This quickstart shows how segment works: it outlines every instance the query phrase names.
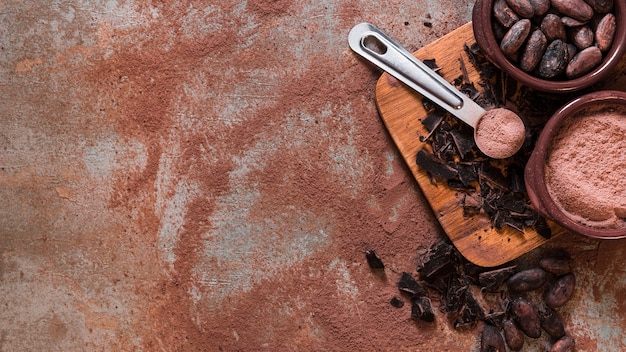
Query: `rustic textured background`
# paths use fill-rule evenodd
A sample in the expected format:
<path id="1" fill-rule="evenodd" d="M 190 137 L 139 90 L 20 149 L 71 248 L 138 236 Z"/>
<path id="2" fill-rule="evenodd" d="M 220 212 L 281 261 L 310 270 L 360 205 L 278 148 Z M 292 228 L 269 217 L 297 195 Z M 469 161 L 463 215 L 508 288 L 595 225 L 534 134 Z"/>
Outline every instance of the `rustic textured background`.
<path id="1" fill-rule="evenodd" d="M 356 58 L 347 45 L 348 30 L 361 21 L 373 22 L 413 51 L 471 20 L 472 3 L 464 0 L 326 1 L 293 0 L 203 1 L 15 1 L 0 2 L 0 351 L 141 350 L 145 351 L 424 350 L 478 350 L 477 331 L 455 332 L 441 313 L 434 324 L 413 323 L 408 305 L 398 310 L 389 305 L 400 271 L 411 271 L 429 246 L 443 236 L 422 195 L 398 155 L 377 115 L 372 92 L 380 72 Z M 624 242 L 601 242 L 567 236 L 551 243 L 573 252 L 579 285 L 572 301 L 562 310 L 568 329 L 576 338 L 580 351 L 618 351 L 626 344 L 622 329 L 625 317 Z M 374 247 L 387 265 L 385 276 L 372 273 L 365 262 L 363 252 Z M 543 337 L 530 348 L 540 349 L 548 343 Z"/>

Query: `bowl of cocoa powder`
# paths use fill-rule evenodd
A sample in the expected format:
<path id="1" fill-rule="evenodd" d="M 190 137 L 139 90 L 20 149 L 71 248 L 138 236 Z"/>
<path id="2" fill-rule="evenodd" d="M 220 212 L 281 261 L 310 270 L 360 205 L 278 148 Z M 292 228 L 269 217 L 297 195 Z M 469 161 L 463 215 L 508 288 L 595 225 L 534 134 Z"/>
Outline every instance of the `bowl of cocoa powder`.
<path id="1" fill-rule="evenodd" d="M 562 93 L 582 90 L 602 81 L 610 76 L 619 64 L 626 49 L 626 1 L 610 0 L 476 0 L 473 10 L 472 20 L 475 39 L 477 44 L 491 62 L 519 82 L 533 89 L 548 92 Z"/>
<path id="2" fill-rule="evenodd" d="M 540 214 L 552 220 L 571 232 L 594 238 L 605 239 L 626 238 L 626 92 L 616 91 L 599 91 L 584 95 L 568 103 L 554 114 L 547 122 L 538 139 L 525 168 L 524 178 L 530 200 L 533 205 Z"/>

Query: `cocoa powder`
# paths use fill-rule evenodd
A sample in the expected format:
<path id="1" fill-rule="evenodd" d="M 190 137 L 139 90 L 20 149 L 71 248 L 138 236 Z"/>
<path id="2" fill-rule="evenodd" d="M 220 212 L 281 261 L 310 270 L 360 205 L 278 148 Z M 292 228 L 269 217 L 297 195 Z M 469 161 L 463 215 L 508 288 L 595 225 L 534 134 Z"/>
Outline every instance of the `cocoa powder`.
<path id="1" fill-rule="evenodd" d="M 514 112 L 503 108 L 499 108 L 486 111 L 480 119 L 476 128 L 475 135 L 477 147 L 487 155 L 494 158 L 504 158 L 512 156 L 517 151 L 524 141 L 525 133 L 525 126 Z"/>
<path id="2" fill-rule="evenodd" d="M 614 111 L 585 115 L 566 121 L 551 144 L 545 167 L 547 188 L 551 196 L 569 217 L 588 226 L 612 228 L 626 227 L 626 188 L 624 183 L 626 179 L 626 117 L 622 112 Z"/>

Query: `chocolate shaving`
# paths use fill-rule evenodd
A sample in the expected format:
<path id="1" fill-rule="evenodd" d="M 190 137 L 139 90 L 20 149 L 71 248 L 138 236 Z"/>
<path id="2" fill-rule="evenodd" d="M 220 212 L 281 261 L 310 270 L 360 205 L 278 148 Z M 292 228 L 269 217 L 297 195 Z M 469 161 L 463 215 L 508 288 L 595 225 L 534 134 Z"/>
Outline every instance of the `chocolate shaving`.
<path id="1" fill-rule="evenodd" d="M 569 96 L 548 94 L 533 91 L 517 83 L 492 65 L 475 44 L 471 46 L 464 45 L 464 50 L 471 64 L 479 71 L 480 82 L 470 82 L 468 68 L 462 57 L 458 58 L 462 74 L 452 82 L 458 89 L 486 109 L 504 105 L 524 117 L 527 128 L 527 137 L 521 151 L 511 158 L 496 161 L 488 158 L 477 149 L 471 128 L 440 108 L 434 107 L 430 101 L 423 99 L 424 106 L 428 108 L 429 113 L 422 122 L 428 131 L 428 135 L 419 137 L 421 141 L 430 145 L 416 154 L 417 165 L 427 171 L 432 183 L 438 185 L 443 182 L 445 186 L 471 196 L 471 198 L 458 197 L 465 217 L 487 214 L 493 227 L 499 230 L 507 226 L 523 234 L 526 228 L 533 228 L 542 236 L 548 238 L 551 234 L 550 228 L 538 215 L 531 205 L 525 188 L 523 170 L 539 133 L 547 119 L 570 98 Z M 429 65 L 436 67 L 435 60 L 429 60 Z"/>
<path id="2" fill-rule="evenodd" d="M 451 179 L 457 176 L 457 173 L 455 169 L 432 154 L 425 151 L 426 150 L 422 150 L 416 154 L 416 161 L 417 165 L 433 175 L 442 179 Z"/>
<path id="3" fill-rule="evenodd" d="M 366 253 L 366 259 L 370 268 L 375 269 L 384 269 L 384 265 L 382 261 L 379 256 L 378 256 L 374 250 L 368 250 Z"/>

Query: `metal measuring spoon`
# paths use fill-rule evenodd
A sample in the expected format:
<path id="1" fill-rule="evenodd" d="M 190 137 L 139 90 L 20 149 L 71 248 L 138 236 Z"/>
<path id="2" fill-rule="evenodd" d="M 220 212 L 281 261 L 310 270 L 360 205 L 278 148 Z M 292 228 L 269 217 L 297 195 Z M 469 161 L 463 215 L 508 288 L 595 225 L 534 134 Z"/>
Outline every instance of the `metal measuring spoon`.
<path id="1" fill-rule="evenodd" d="M 506 158 L 515 154 L 522 146 L 525 136 L 525 127 L 519 116 L 508 109 L 500 108 L 485 110 L 464 94 L 459 91 L 452 85 L 373 25 L 368 23 L 361 23 L 351 29 L 348 40 L 351 49 L 366 59 L 429 99 L 434 103 L 445 109 L 462 121 L 474 128 L 474 137 L 477 147 L 487 156 L 498 159 Z"/>

